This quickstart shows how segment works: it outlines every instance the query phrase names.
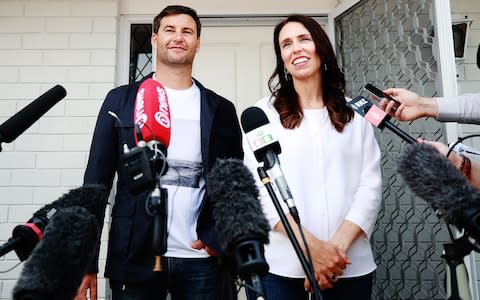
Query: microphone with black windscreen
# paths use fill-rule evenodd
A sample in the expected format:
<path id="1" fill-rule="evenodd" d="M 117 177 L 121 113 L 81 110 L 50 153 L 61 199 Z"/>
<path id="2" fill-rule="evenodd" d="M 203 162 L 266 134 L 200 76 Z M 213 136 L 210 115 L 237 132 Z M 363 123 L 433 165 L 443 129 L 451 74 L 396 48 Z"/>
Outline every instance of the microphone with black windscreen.
<path id="1" fill-rule="evenodd" d="M 265 296 L 258 276 L 265 275 L 268 271 L 269 267 L 264 257 L 264 244 L 269 244 L 269 236 L 270 226 L 263 212 L 259 199 L 259 193 L 252 174 L 244 164 L 239 159 L 219 159 L 207 177 L 207 200 L 212 208 L 212 214 L 214 222 L 214 227 L 218 233 L 220 244 L 225 251 L 228 257 L 233 258 L 235 265 L 235 271 L 241 278 L 250 282 L 260 298 Z"/>
<path id="2" fill-rule="evenodd" d="M 278 156 L 281 152 L 280 143 L 274 138 L 273 131 L 268 119 L 263 110 L 257 107 L 249 107 L 241 114 L 241 124 L 251 148 L 258 162 L 263 162 L 265 170 L 266 170 L 280 193 L 283 200 L 287 205 L 291 215 L 298 224 L 300 224 L 300 220 L 297 208 L 296 208 L 293 197 L 283 174 Z"/>
<path id="3" fill-rule="evenodd" d="M 9 143 L 13 141 L 34 123 L 58 102 L 66 96 L 66 92 L 65 88 L 59 85 L 56 85 L 29 104 L 13 116 L 0 125 L 0 152 L 1 150 L 1 142 Z"/>
<path id="4" fill-rule="evenodd" d="M 463 229 L 470 236 L 480 243 L 480 192 L 469 183 L 464 175 L 458 171 L 452 163 L 432 146 L 424 143 L 416 143 L 418 144 L 406 145 L 398 157 L 397 162 L 397 170 L 400 174 L 406 183 L 414 193 L 423 199 L 448 223 L 454 225 L 461 230 Z"/>
<path id="5" fill-rule="evenodd" d="M 13 290 L 13 300 L 58 300 L 73 299 L 86 271 L 87 265 L 95 253 L 97 239 L 100 233 L 95 216 L 86 209 L 81 207 L 68 207 L 55 214 L 45 229 L 44 237 L 38 244 L 25 264 L 20 276 Z"/>
<path id="6" fill-rule="evenodd" d="M 477 50 L 476 63 L 478 68 L 480 68 L 480 43 Z"/>
<path id="7" fill-rule="evenodd" d="M 390 122 L 390 116 L 383 111 L 366 98 L 362 96 L 359 96 L 349 101 L 347 101 L 347 105 L 373 125 L 378 128 L 382 130 L 386 127 L 398 136 L 408 143 L 416 143 L 417 140 L 394 124 Z"/>
<path id="8" fill-rule="evenodd" d="M 42 238 L 44 229 L 48 224 L 51 218 L 55 216 L 58 212 L 70 207 L 76 206 L 84 208 L 96 217 L 96 222 L 99 228 L 102 228 L 107 201 L 108 197 L 108 193 L 106 187 L 102 185 L 92 184 L 87 184 L 78 188 L 70 190 L 69 192 L 61 196 L 58 200 L 46 205 L 34 213 L 32 218 L 28 220 L 25 224 L 18 225 L 13 229 L 12 236 L 5 244 L 0 247 L 0 257 L 13 250 L 14 250 L 21 261 L 26 260 L 30 255 L 33 249 Z"/>
<path id="9" fill-rule="evenodd" d="M 464 257 L 473 250 L 480 251 L 480 192 L 470 185 L 467 180 L 444 155 L 431 145 L 422 143 L 407 145 L 401 152 L 397 160 L 397 170 L 410 188 L 415 194 L 423 199 L 435 210 L 437 215 L 442 218 L 449 224 L 456 226 L 463 234 L 458 238 L 454 239 L 451 231 L 452 243 L 443 244 L 444 248 L 442 258 L 446 259 L 446 290 L 448 299 L 471 299 L 467 269 L 464 263 Z"/>

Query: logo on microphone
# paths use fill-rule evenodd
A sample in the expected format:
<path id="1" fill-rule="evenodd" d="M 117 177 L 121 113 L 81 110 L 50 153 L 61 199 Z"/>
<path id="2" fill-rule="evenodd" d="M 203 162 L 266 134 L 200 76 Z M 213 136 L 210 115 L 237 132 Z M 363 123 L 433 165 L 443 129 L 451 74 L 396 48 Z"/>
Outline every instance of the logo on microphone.
<path id="1" fill-rule="evenodd" d="M 154 117 L 157 122 L 162 126 L 166 128 L 170 128 L 171 124 L 169 114 L 169 107 L 166 93 L 164 89 L 160 87 L 157 86 L 156 88 L 158 96 L 159 107 L 159 111 L 155 113 Z"/>
<path id="2" fill-rule="evenodd" d="M 268 125 L 265 125 L 258 128 L 247 133 L 246 132 L 247 139 L 248 139 L 253 151 L 255 151 L 265 146 L 274 142 L 274 140 L 272 134 L 267 130 L 269 129 Z"/>
<path id="3" fill-rule="evenodd" d="M 137 125 L 138 123 L 141 129 L 147 121 L 148 117 L 146 113 L 145 114 L 144 103 L 144 98 L 145 88 L 141 88 L 137 94 L 137 97 L 135 107 L 135 117 L 136 115 L 135 122 Z"/>
<path id="4" fill-rule="evenodd" d="M 370 109 L 365 116 L 365 119 L 369 120 L 374 126 L 379 127 L 379 126 L 385 118 L 386 117 L 386 113 L 375 105 L 372 105 Z"/>

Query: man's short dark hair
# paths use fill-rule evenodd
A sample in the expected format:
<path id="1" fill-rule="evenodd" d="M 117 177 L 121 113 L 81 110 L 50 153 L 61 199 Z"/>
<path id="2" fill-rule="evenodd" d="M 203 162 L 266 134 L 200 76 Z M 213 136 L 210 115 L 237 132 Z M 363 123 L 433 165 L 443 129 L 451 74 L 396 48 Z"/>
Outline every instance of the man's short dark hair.
<path id="1" fill-rule="evenodd" d="M 201 37 L 200 36 L 201 30 L 201 23 L 196 11 L 192 8 L 180 5 L 171 5 L 166 7 L 154 18 L 153 25 L 153 31 L 154 33 L 158 33 L 159 28 L 162 17 L 163 18 L 167 16 L 174 15 L 185 14 L 191 16 L 194 20 L 196 24 L 197 28 L 197 38 Z"/>

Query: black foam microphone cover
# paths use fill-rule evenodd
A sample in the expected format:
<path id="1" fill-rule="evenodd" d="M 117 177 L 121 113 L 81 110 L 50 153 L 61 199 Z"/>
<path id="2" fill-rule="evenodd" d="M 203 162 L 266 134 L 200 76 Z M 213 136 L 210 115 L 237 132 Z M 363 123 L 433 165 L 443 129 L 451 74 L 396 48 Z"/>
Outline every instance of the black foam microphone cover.
<path id="1" fill-rule="evenodd" d="M 60 210 L 60 209 L 75 206 L 79 206 L 86 209 L 96 217 L 97 222 L 99 225 L 103 224 L 105 210 L 108 198 L 108 191 L 104 185 L 96 184 L 85 184 L 85 185 L 72 189 L 58 199 L 51 203 L 46 205 L 34 213 L 33 217 L 39 216 L 43 216 L 53 208 Z"/>
<path id="2" fill-rule="evenodd" d="M 229 251 L 240 242 L 249 239 L 253 239 L 265 244 L 269 242 L 269 234 L 270 226 L 263 212 L 259 198 L 259 192 L 252 174 L 240 159 L 219 159 L 207 177 L 207 193 L 209 204 L 211 205 L 215 228 L 219 235 L 219 240 L 221 245 L 224 250 Z"/>
<path id="3" fill-rule="evenodd" d="M 261 126 L 269 124 L 269 121 L 263 110 L 258 107 L 252 106 L 253 107 L 249 107 L 242 112 L 241 119 L 242 129 L 243 127 L 244 132 L 249 132 Z"/>
<path id="4" fill-rule="evenodd" d="M 2 124 L 0 126 L 0 143 L 3 142 L 9 143 L 13 141 L 57 103 L 66 96 L 66 92 L 65 88 L 59 85 L 56 85 L 36 99 Z"/>
<path id="5" fill-rule="evenodd" d="M 13 290 L 13 300 L 62 300 L 73 299 L 85 273 L 87 265 L 95 252 L 97 239 L 100 232 L 98 228 L 95 216 L 82 207 L 72 207 L 63 209 L 53 216 L 44 232 L 44 237 L 38 244 L 25 264 L 20 276 Z"/>
<path id="6" fill-rule="evenodd" d="M 78 188 L 73 189 L 61 196 L 58 200 L 46 205 L 34 213 L 33 216 L 27 223 L 32 223 L 41 231 L 46 227 L 49 221 L 49 217 L 57 213 L 63 209 L 74 206 L 79 206 L 84 208 L 96 217 L 97 226 L 101 229 L 103 226 L 104 215 L 108 198 L 108 193 L 105 186 L 96 184 L 86 184 Z M 38 242 L 39 238 L 36 232 L 32 230 L 31 226 L 27 226 L 25 225 L 19 225 L 15 227 L 12 233 L 12 240 L 18 240 L 13 249 L 21 261 L 27 259 L 35 246 Z"/>
<path id="7" fill-rule="evenodd" d="M 476 63 L 478 68 L 480 68 L 480 43 L 477 50 Z"/>
<path id="8" fill-rule="evenodd" d="M 410 188 L 414 193 L 423 199 L 444 218 L 447 223 L 454 225 L 460 229 L 464 229 L 473 237 L 480 241 L 480 194 L 478 190 L 471 185 L 463 174 L 459 172 L 451 162 L 431 145 L 425 143 L 409 144 L 403 148 L 397 159 L 397 170 Z"/>

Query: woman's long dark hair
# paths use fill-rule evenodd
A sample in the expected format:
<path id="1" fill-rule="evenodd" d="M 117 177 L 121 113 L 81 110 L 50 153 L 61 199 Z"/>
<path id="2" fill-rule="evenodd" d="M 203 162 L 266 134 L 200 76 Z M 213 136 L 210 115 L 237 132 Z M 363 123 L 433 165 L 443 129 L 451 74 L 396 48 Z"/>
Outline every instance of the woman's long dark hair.
<path id="1" fill-rule="evenodd" d="M 353 110 L 347 106 L 344 95 L 345 89 L 345 80 L 344 75 L 338 67 L 333 48 L 326 34 L 319 24 L 313 19 L 307 16 L 301 15 L 291 15 L 275 27 L 274 34 L 274 47 L 276 55 L 276 67 L 268 82 L 270 91 L 274 97 L 274 105 L 280 116 L 280 120 L 284 128 L 294 129 L 299 126 L 303 118 L 303 112 L 298 99 L 298 95 L 293 85 L 293 81 L 290 74 L 286 74 L 284 64 L 281 56 L 281 52 L 279 40 L 279 34 L 282 28 L 289 22 L 297 22 L 302 24 L 310 33 L 314 42 L 317 54 L 320 58 L 321 62 L 322 82 L 323 100 L 328 112 L 332 124 L 338 132 L 342 132 L 346 124 L 353 118 L 354 114 Z"/>

